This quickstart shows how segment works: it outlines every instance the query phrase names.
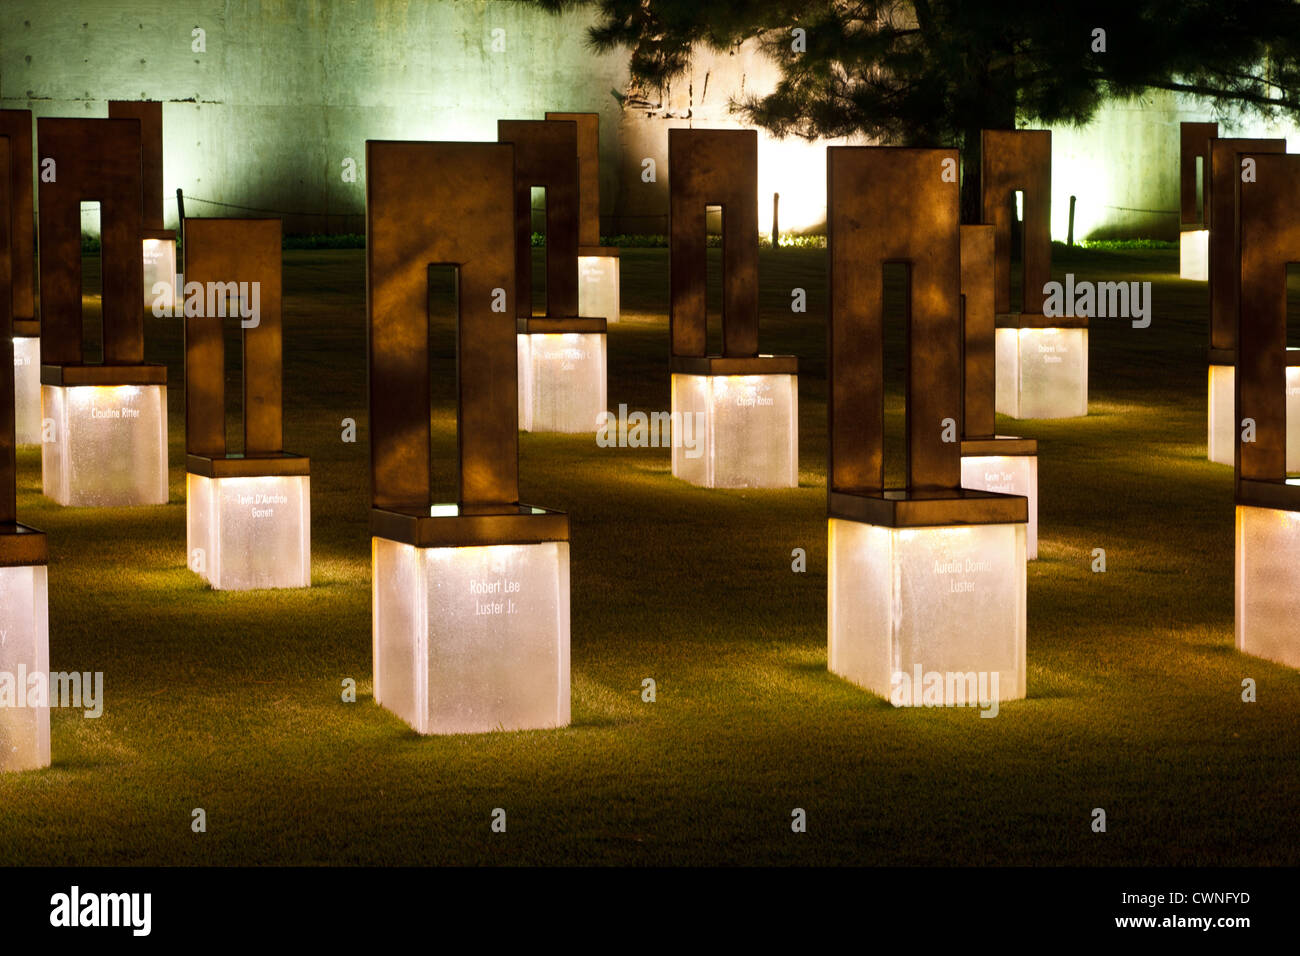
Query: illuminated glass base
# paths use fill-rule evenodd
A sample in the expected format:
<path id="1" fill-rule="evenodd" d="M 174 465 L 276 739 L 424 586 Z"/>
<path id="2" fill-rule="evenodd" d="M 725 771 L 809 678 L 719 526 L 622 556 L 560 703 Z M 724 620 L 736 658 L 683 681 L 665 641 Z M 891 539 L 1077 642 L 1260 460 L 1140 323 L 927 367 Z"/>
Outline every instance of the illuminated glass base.
<path id="1" fill-rule="evenodd" d="M 1180 233 L 1180 278 L 1189 280 L 1208 281 L 1209 235 L 1209 230 L 1184 231 Z"/>
<path id="2" fill-rule="evenodd" d="M 144 302 L 146 309 L 153 310 L 153 314 L 163 314 L 161 310 L 166 309 L 169 315 L 175 301 L 176 247 L 175 240 L 143 238 Z"/>
<path id="3" fill-rule="evenodd" d="M 39 769 L 50 765 L 50 721 L 48 690 L 49 653 L 48 640 L 47 568 L 40 566 L 0 567 L 0 659 L 0 772 Z M 29 679 L 36 674 L 38 687 Z"/>
<path id="4" fill-rule="evenodd" d="M 596 433 L 599 419 L 606 411 L 607 355 L 606 333 L 521 333 L 517 335 L 519 379 L 519 428 L 525 431 L 573 433 Z"/>
<path id="5" fill-rule="evenodd" d="M 619 258 L 615 256 L 579 256 L 578 315 L 586 317 L 605 318 L 608 323 L 618 323 L 620 304 L 620 287 Z"/>
<path id="6" fill-rule="evenodd" d="M 118 506 L 167 504 L 167 413 L 165 385 L 65 386 L 41 385 L 43 430 L 42 459 L 43 493 L 63 506 Z"/>
<path id="7" fill-rule="evenodd" d="M 979 456 L 963 457 L 961 461 L 961 484 L 963 488 L 1024 496 L 1028 499 L 1028 519 L 1026 527 L 1026 551 L 1028 560 L 1035 560 L 1038 555 L 1038 480 L 1037 457 L 1032 455 L 1014 456 Z"/>
<path id="8" fill-rule="evenodd" d="M 40 380 L 40 338 L 36 336 L 17 336 L 13 338 L 14 354 L 15 392 L 15 424 L 16 442 L 20 445 L 36 445 L 41 443 Z"/>
<path id="9" fill-rule="evenodd" d="M 309 476 L 275 476 L 210 478 L 190 473 L 187 477 L 187 566 L 219 590 L 310 587 L 311 581 L 310 484 Z"/>
<path id="10" fill-rule="evenodd" d="M 1212 364 L 1209 368 L 1208 395 L 1208 424 L 1207 457 L 1212 462 L 1233 466 L 1235 459 L 1235 447 L 1239 425 L 1235 420 L 1235 366 Z M 1300 366 L 1289 366 L 1286 370 L 1286 407 L 1287 439 L 1286 468 L 1289 473 L 1300 472 Z"/>
<path id="11" fill-rule="evenodd" d="M 971 681 L 982 682 L 992 701 L 1024 698 L 1026 691 L 1026 529 L 1022 523 L 897 529 L 832 517 L 829 521 L 828 582 L 828 665 L 831 672 L 889 700 L 917 674 L 940 674 L 946 690 L 935 703 L 950 706 L 965 703 L 959 694 Z"/>
<path id="12" fill-rule="evenodd" d="M 445 734 L 562 727 L 570 722 L 569 546 L 567 542 L 471 547 L 422 548 L 374 536 L 372 580 L 374 699 L 422 734 Z"/>
<path id="13" fill-rule="evenodd" d="M 1300 512 L 1240 505 L 1236 509 L 1235 612 L 1236 647 L 1239 651 L 1294 668 L 1300 668 L 1300 568 L 1295 557 L 1300 553 Z"/>
<path id="14" fill-rule="evenodd" d="M 1086 416 L 1088 407 L 1088 329 L 998 328 L 995 333 L 996 369 L 996 412 L 1018 419 L 1048 419 Z"/>
<path id="15" fill-rule="evenodd" d="M 674 476 L 703 487 L 724 488 L 793 488 L 798 486 L 798 396 L 796 374 L 722 375 L 673 374 L 671 378 L 672 420 L 682 423 L 682 436 L 673 435 L 672 470 Z"/>

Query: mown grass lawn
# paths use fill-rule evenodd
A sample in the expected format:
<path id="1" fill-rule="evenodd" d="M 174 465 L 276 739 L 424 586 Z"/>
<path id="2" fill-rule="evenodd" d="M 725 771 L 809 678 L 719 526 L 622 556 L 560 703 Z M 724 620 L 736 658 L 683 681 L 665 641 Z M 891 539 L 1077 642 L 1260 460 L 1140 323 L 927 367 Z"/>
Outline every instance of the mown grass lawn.
<path id="1" fill-rule="evenodd" d="M 49 532 L 51 669 L 105 672 L 106 704 L 100 720 L 54 712 L 52 769 L 0 778 L 0 864 L 814 864 L 1294 864 L 1300 860 L 1300 674 L 1234 651 L 1232 471 L 1205 462 L 1206 286 L 1177 280 L 1177 251 L 1056 251 L 1054 274 L 1155 282 L 1152 327 L 1097 319 L 1091 333 L 1091 414 L 1084 420 L 999 422 L 999 431 L 1040 439 L 1041 558 L 1029 566 L 1028 697 L 983 720 L 976 709 L 897 709 L 826 672 L 825 253 L 814 249 L 762 253 L 763 350 L 800 355 L 800 488 L 781 492 L 707 491 L 672 479 L 666 449 L 599 449 L 591 438 L 521 435 L 523 500 L 571 513 L 573 725 L 565 730 L 422 739 L 370 699 L 371 667 L 363 251 L 286 251 L 286 445 L 313 458 L 314 587 L 296 592 L 214 593 L 186 570 L 180 331 L 175 320 L 149 318 L 149 357 L 170 365 L 171 505 L 133 510 L 61 510 L 41 498 L 38 454 L 20 454 L 21 519 Z M 610 331 L 610 404 L 667 409 L 667 251 L 629 248 L 622 257 L 624 320 Z M 438 481 L 450 497 L 454 420 L 450 329 L 435 329 L 443 400 L 434 413 Z M 791 288 L 807 289 L 808 313 L 789 312 Z M 493 808 L 507 809 L 507 834 L 489 831 Z M 791 833 L 792 808 L 807 810 L 808 833 Z M 807 549 L 808 572 L 791 572 L 794 547 Z M 1244 677 L 1258 682 L 1258 703 L 1241 702 Z M 1090 831 L 1094 807 L 1107 810 L 1108 832 Z M 343 679 L 357 680 L 359 701 L 341 702 Z M 206 810 L 207 833 L 191 832 L 191 810 Z M 1106 549 L 1107 572 L 1091 572 L 1093 548 Z M 657 702 L 641 702 L 643 678 L 657 681 Z M 346 417 L 358 421 L 357 443 L 340 440 Z"/>

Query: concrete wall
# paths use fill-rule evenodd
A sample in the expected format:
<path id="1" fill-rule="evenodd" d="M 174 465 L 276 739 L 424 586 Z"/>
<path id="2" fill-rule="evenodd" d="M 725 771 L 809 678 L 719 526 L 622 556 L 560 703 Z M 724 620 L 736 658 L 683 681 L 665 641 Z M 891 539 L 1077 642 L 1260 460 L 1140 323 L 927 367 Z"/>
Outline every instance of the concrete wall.
<path id="1" fill-rule="evenodd" d="M 1290 152 L 1300 148 L 1300 135 L 1292 123 L 1271 123 L 1235 112 L 1216 113 L 1210 104 L 1160 90 L 1131 101 L 1116 101 L 1103 108 L 1091 123 L 1081 128 L 1053 127 L 1053 165 L 1052 230 L 1054 239 L 1065 239 L 1068 227 L 1069 196 L 1076 195 L 1075 238 L 1142 237 L 1176 239 L 1179 231 L 1179 124 L 1184 121 L 1218 121 L 1221 136 L 1288 137 Z"/>
<path id="2" fill-rule="evenodd" d="M 4 0 L 0 5 L 0 106 L 32 109 L 39 115 L 106 117 L 108 99 L 164 100 L 165 190 L 185 189 L 188 213 L 199 215 L 242 215 L 255 213 L 205 204 L 198 199 L 299 214 L 286 217 L 286 231 L 360 231 L 364 206 L 364 144 L 366 139 L 495 139 L 498 118 L 541 118 L 546 109 L 600 111 L 610 154 L 621 110 L 610 91 L 625 86 L 622 57 L 594 57 L 584 44 L 584 17 L 544 15 L 528 4 L 510 2 L 403 0 L 138 0 Z M 343 162 L 353 158 L 359 174 L 355 183 L 343 181 Z M 205 30 L 205 52 L 194 52 L 193 29 Z M 504 52 L 493 51 L 494 30 L 503 30 Z"/>
<path id="3" fill-rule="evenodd" d="M 780 74 L 770 61 L 749 45 L 727 52 L 697 54 L 690 75 L 672 83 L 662 96 L 631 93 L 620 121 L 616 209 L 624 232 L 667 233 L 668 181 L 667 170 L 667 130 L 674 127 L 745 128 L 733 110 L 733 103 L 743 95 L 767 92 L 776 86 Z M 779 220 L 781 232 L 823 231 L 826 217 L 825 148 L 847 140 L 820 140 L 812 143 L 795 137 L 779 140 L 759 129 L 758 158 L 759 226 L 764 235 L 771 231 L 774 193 L 780 193 Z M 646 158 L 656 161 L 657 183 L 644 183 L 641 172 Z"/>
<path id="4" fill-rule="evenodd" d="M 165 184 L 169 225 L 175 225 L 175 188 L 184 188 L 189 215 L 285 214 L 287 232 L 363 231 L 365 139 L 495 139 L 498 118 L 540 118 L 548 110 L 596 111 L 601 114 L 603 232 L 665 232 L 667 215 L 667 129 L 674 125 L 739 126 L 728 110 L 733 95 L 774 85 L 776 70 L 749 49 L 699 57 L 696 71 L 655 103 L 628 97 L 625 56 L 594 54 L 584 43 L 588 13 L 552 16 L 527 3 L 468 0 L 141 0 L 4 0 L 0 7 L 0 107 L 29 108 L 40 115 L 103 117 L 110 98 L 164 100 Z M 772 192 L 784 195 L 783 230 L 814 228 L 824 221 L 824 153 L 798 139 L 780 143 L 763 134 L 760 155 L 761 225 L 770 230 Z M 649 156 L 658 162 L 654 182 L 643 181 L 641 160 Z M 349 157 L 356 162 L 357 182 L 345 182 L 342 165 Z M 204 51 L 193 49 L 201 28 Z"/>
<path id="5" fill-rule="evenodd" d="M 498 118 L 541 118 L 546 110 L 598 111 L 602 117 L 602 232 L 663 233 L 667 218 L 667 129 L 672 126 L 740 126 L 730 108 L 735 96 L 770 89 L 778 77 L 773 66 L 749 47 L 698 57 L 693 73 L 659 96 L 628 89 L 624 55 L 596 56 L 585 44 L 586 11 L 555 18 L 526 3 L 483 0 L 12 0 L 0 0 L 0 106 L 62 116 L 106 116 L 108 99 L 164 100 L 166 195 L 183 187 L 192 216 L 284 214 L 286 232 L 361 232 L 364 208 L 364 141 L 368 139 L 495 139 Z M 1214 118 L 1208 109 L 1166 93 L 1108 107 L 1085 129 L 1054 129 L 1053 234 L 1065 238 L 1070 194 L 1077 195 L 1076 236 L 1176 236 L 1178 121 Z M 818 230 L 825 221 L 825 142 L 778 141 L 760 132 L 760 228 L 771 230 L 772 193 L 780 192 L 782 231 Z M 1277 136 L 1262 124 L 1228 119 L 1224 132 Z M 645 158 L 656 160 L 655 182 L 642 180 Z M 356 161 L 356 182 L 344 181 L 344 162 Z M 194 51 L 196 29 L 204 30 L 204 51 Z M 174 197 L 165 203 L 170 226 L 175 224 Z"/>

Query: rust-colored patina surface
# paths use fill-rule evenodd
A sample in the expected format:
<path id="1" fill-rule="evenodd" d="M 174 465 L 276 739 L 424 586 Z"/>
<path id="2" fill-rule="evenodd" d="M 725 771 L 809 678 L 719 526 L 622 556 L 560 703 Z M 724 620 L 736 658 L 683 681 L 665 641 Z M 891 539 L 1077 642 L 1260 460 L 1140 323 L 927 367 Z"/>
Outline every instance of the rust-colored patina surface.
<path id="1" fill-rule="evenodd" d="M 164 230 L 163 207 L 163 126 L 162 103 L 154 101 L 127 101 L 109 100 L 108 105 L 109 119 L 137 119 L 140 124 L 142 191 L 142 229 L 149 231 Z"/>
<path id="2" fill-rule="evenodd" d="M 1180 220 L 1184 226 L 1209 226 L 1212 218 L 1207 195 L 1211 164 L 1211 143 L 1218 135 L 1218 123 L 1200 122 L 1181 122 L 1180 127 L 1180 162 L 1179 173 L 1180 195 Z M 1202 158 L 1202 210 L 1197 210 L 1196 161 L 1198 157 Z"/>
<path id="3" fill-rule="evenodd" d="M 993 279 L 994 245 L 994 227 L 990 225 L 964 225 L 960 227 L 961 291 L 963 335 L 963 406 L 964 410 L 963 437 L 992 437 L 995 432 L 995 317 Z"/>
<path id="4" fill-rule="evenodd" d="M 71 119 L 42 117 L 37 120 L 38 153 L 43 172 L 39 185 L 39 221 L 42 383 L 52 385 L 165 385 L 166 366 L 144 364 L 142 243 L 141 137 L 138 119 Z M 99 201 L 101 214 L 103 365 L 87 365 L 84 360 L 81 290 L 81 202 Z"/>
<path id="5" fill-rule="evenodd" d="M 797 358 L 786 355 L 758 355 L 758 319 L 757 134 L 755 130 L 676 129 L 669 129 L 670 219 L 670 368 L 673 373 L 730 375 L 737 374 L 797 374 Z M 709 205 L 722 207 L 722 344 L 720 357 L 707 355 L 707 229 L 706 216 Z"/>
<path id="6" fill-rule="evenodd" d="M 0 135 L 9 139 L 9 225 L 11 298 L 14 334 L 24 336 L 37 336 L 40 331 L 35 309 L 35 243 L 33 169 L 33 118 L 30 110 L 0 110 Z"/>
<path id="7" fill-rule="evenodd" d="M 0 567 L 46 564 L 47 558 L 46 535 L 17 523 L 16 473 L 15 394 L 11 281 L 12 268 L 11 245 L 11 218 L 12 194 L 10 171 L 12 162 L 12 139 L 0 133 Z"/>
<path id="8" fill-rule="evenodd" d="M 576 316 L 578 312 L 578 219 L 579 203 L 576 123 L 569 121 L 535 120 L 499 120 L 497 141 L 514 145 L 515 166 L 513 191 L 515 240 L 515 315 L 521 319 L 532 318 L 531 219 L 531 188 L 537 187 L 546 189 L 546 316 L 551 318 Z"/>
<path id="9" fill-rule="evenodd" d="M 605 254 L 606 250 L 600 249 L 599 131 L 599 113 L 562 112 L 545 112 L 546 121 L 570 121 L 575 123 L 576 135 L 578 190 L 578 238 L 580 255 L 594 255 Z"/>
<path id="10" fill-rule="evenodd" d="M 674 357 L 704 357 L 707 351 L 706 246 L 706 210 L 711 204 L 722 208 L 722 356 L 747 359 L 758 355 L 758 319 L 757 134 L 755 130 L 669 129 L 670 221 L 670 308 L 671 352 Z"/>
<path id="11" fill-rule="evenodd" d="M 957 159 L 957 150 L 878 147 L 830 147 L 827 152 L 828 240 L 830 263 L 829 376 L 829 513 L 834 516 L 891 526 L 1010 522 L 1027 520 L 1027 500 L 1022 497 L 963 490 L 960 486 L 960 442 L 954 434 L 962 419 L 962 331 L 960 304 L 959 186 L 943 174 Z M 884 488 L 884 267 L 897 262 L 907 269 L 906 453 L 906 488 Z"/>
<path id="12" fill-rule="evenodd" d="M 605 332 L 608 324 L 604 317 L 578 317 L 579 237 L 579 212 L 577 124 L 571 120 L 549 120 L 535 121 L 498 121 L 499 141 L 512 143 L 515 153 L 515 311 L 519 333 Z M 546 188 L 546 313 L 541 317 L 532 316 L 531 188 Z"/>
<path id="13" fill-rule="evenodd" d="M 282 423 L 282 228 L 280 219 L 187 219 L 187 283 L 195 283 L 204 291 L 198 314 L 185 316 L 186 420 L 187 469 L 209 477 L 309 474 L 308 459 L 284 453 Z M 243 452 L 233 456 L 227 454 L 224 323 L 232 316 L 241 324 L 243 385 L 242 396 Z M 257 315 L 244 320 L 234 298 L 247 288 L 250 298 L 256 282 Z"/>
<path id="14" fill-rule="evenodd" d="M 1012 226 L 1015 192 L 1023 193 L 1022 276 L 1021 315 L 1041 316 L 1043 312 L 1044 286 L 1050 279 L 1051 257 L 1050 219 L 1051 185 L 1051 132 L 1039 130 L 983 130 L 981 136 L 982 179 L 982 222 L 995 226 L 995 312 L 1006 315 L 1011 309 L 1011 266 Z M 1059 326 L 1073 320 L 1053 319 L 1053 325 Z"/>
<path id="15" fill-rule="evenodd" d="M 1238 195 L 1234 182 L 1241 177 L 1241 154 L 1286 153 L 1286 139 L 1223 138 L 1210 141 L 1209 173 L 1204 193 L 1208 216 L 1222 226 L 1210 230 L 1208 272 L 1210 299 L 1210 338 L 1211 364 L 1232 365 L 1235 360 L 1232 354 L 1235 349 L 1241 255 L 1235 205 Z"/>
<path id="16" fill-rule="evenodd" d="M 1271 153 L 1236 154 L 1254 159 L 1255 171 L 1253 182 L 1242 182 L 1240 174 L 1232 180 L 1238 197 L 1237 218 L 1240 237 L 1240 284 L 1237 337 L 1236 406 L 1237 428 L 1235 466 L 1237 504 L 1300 511 L 1300 486 L 1286 484 L 1286 372 L 1287 264 L 1300 262 L 1300 155 Z M 1254 441 L 1243 441 L 1242 422 L 1250 418 L 1254 423 Z M 1216 220 L 1216 230 L 1225 224 Z"/>
<path id="17" fill-rule="evenodd" d="M 367 142 L 367 300 L 372 504 L 371 531 L 376 535 L 424 547 L 568 540 L 568 516 L 520 505 L 518 488 L 518 390 L 515 303 L 509 300 L 515 289 L 516 208 L 514 147 L 508 143 Z M 431 264 L 456 267 L 458 304 L 457 359 L 458 462 L 455 516 L 431 517 L 428 271 Z"/>

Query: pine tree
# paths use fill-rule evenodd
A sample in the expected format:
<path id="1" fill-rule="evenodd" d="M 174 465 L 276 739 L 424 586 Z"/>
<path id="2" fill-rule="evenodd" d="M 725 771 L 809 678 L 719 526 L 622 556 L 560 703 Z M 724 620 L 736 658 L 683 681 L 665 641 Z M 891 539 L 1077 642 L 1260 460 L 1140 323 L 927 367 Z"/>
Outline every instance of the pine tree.
<path id="1" fill-rule="evenodd" d="M 915 0 L 533 0 L 555 12 L 575 7 L 595 8 L 588 39 L 596 51 L 627 50 L 632 81 L 658 87 L 689 70 L 692 53 L 702 47 L 721 51 L 752 39 L 780 66 L 782 77 L 773 92 L 732 103 L 742 118 L 777 135 L 813 138 L 859 135 L 886 145 L 958 146 L 963 156 L 963 215 L 969 222 L 978 220 L 979 130 L 1088 121 L 1105 101 L 1165 89 L 1203 97 L 1214 105 L 1269 116 L 1300 115 L 1300 2 L 1289 0 Z"/>

